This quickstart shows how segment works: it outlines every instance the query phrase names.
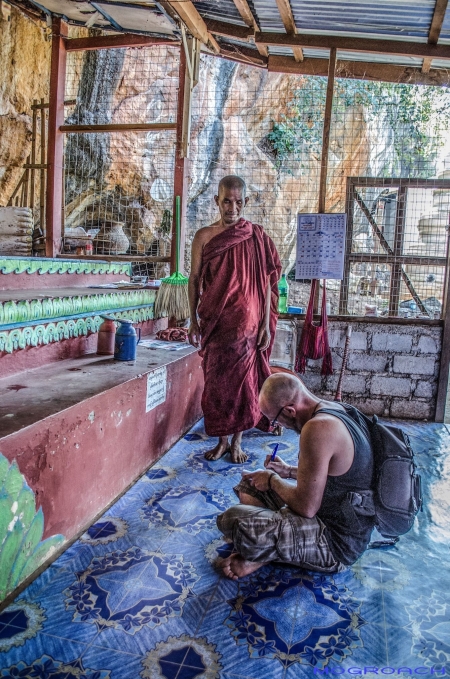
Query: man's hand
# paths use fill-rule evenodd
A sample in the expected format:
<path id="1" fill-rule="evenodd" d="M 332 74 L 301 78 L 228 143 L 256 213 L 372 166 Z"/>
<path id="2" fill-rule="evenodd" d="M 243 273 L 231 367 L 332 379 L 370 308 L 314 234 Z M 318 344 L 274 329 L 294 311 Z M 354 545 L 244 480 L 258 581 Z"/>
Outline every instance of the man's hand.
<path id="1" fill-rule="evenodd" d="M 254 487 L 260 491 L 269 491 L 269 479 L 275 473 L 271 471 L 261 470 L 257 470 L 250 473 L 242 475 L 242 478 L 250 483 L 250 485 Z"/>
<path id="2" fill-rule="evenodd" d="M 270 344 L 271 336 L 269 327 L 264 320 L 259 329 L 257 341 L 258 350 L 262 351 L 266 350 Z"/>
<path id="3" fill-rule="evenodd" d="M 264 463 L 265 469 L 272 470 L 278 474 L 282 478 L 289 478 L 289 473 L 291 469 L 291 466 L 284 462 L 280 457 L 276 456 L 274 460 L 271 459 L 271 455 L 267 455 Z"/>
<path id="4" fill-rule="evenodd" d="M 196 348 L 198 348 L 200 344 L 201 337 L 200 330 L 199 326 L 197 322 L 191 322 L 188 333 L 188 340 L 190 344 Z"/>

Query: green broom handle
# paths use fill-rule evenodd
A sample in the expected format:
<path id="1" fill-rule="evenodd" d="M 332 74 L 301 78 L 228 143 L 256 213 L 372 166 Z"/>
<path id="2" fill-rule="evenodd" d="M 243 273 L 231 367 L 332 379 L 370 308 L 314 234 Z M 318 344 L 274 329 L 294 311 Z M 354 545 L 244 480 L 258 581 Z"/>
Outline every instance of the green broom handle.
<path id="1" fill-rule="evenodd" d="M 176 273 L 179 274 L 179 268 L 180 246 L 180 234 L 181 226 L 180 222 L 181 200 L 180 196 L 176 196 L 176 205 L 175 203 L 176 211 L 176 269 Z"/>

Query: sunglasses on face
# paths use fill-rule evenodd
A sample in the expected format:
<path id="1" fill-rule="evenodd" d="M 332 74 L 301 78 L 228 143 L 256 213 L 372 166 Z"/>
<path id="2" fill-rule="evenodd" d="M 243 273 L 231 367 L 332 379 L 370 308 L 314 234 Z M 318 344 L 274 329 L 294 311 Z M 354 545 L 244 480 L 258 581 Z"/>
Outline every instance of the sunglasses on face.
<path id="1" fill-rule="evenodd" d="M 274 418 L 270 423 L 271 428 L 272 427 L 274 427 L 278 424 L 278 419 L 285 407 L 289 407 L 294 405 L 292 404 L 286 404 L 288 405 L 283 405 L 280 409 L 277 414 Z"/>

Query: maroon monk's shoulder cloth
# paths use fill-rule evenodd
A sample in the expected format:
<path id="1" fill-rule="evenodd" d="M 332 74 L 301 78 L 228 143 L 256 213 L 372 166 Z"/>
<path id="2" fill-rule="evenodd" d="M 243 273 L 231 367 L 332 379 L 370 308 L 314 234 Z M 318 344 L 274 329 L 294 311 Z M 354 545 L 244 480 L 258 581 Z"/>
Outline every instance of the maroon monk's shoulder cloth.
<path id="1" fill-rule="evenodd" d="M 200 284 L 200 299 L 198 311 L 202 341 L 200 354 L 203 360 L 205 384 L 202 400 L 206 434 L 213 436 L 223 436 L 252 428 L 260 421 L 261 415 L 258 404 L 258 394 L 264 380 L 270 375 L 269 360 L 276 328 L 278 297 L 277 285 L 281 270 L 281 265 L 274 243 L 259 225 L 241 219 L 236 225 L 227 229 L 211 239 L 203 248 Z M 260 326 L 264 319 L 266 291 L 268 278 L 271 286 L 271 308 L 270 321 L 271 343 L 267 351 L 260 351 L 257 346 L 257 339 Z"/>

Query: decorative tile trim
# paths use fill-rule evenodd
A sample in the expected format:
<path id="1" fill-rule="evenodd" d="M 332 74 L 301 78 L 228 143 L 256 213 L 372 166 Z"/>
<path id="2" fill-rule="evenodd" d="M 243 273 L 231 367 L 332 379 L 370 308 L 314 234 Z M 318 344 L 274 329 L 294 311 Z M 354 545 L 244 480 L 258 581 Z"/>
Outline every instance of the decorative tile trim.
<path id="1" fill-rule="evenodd" d="M 97 331 L 103 319 L 97 315 L 92 317 L 63 320 L 40 325 L 32 327 L 28 326 L 7 331 L 0 331 L 0 352 L 12 353 L 16 350 L 32 346 L 45 345 L 65 339 L 82 336 L 86 336 Z M 125 309 L 115 312 L 108 312 L 112 317 L 117 318 L 125 316 L 135 323 L 153 320 L 153 304 L 137 309 Z"/>
<path id="2" fill-rule="evenodd" d="M 0 273 L 7 274 L 20 274 L 24 273 L 31 274 L 63 274 L 67 273 L 72 274 L 120 274 L 131 275 L 131 263 L 127 262 L 99 262 L 79 260 L 72 260 L 41 258 L 0 258 Z"/>
<path id="3" fill-rule="evenodd" d="M 79 314 L 86 314 L 105 311 L 111 309 L 137 307 L 154 303 L 155 291 L 151 290 L 128 290 L 126 291 L 103 292 L 99 294 L 73 296 L 23 300 L 10 300 L 0 304 L 0 324 L 24 323 L 36 321 L 41 321 L 62 317 L 68 317 Z"/>

